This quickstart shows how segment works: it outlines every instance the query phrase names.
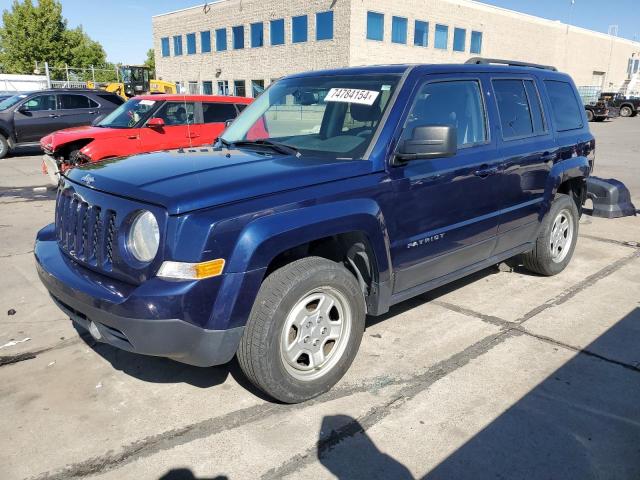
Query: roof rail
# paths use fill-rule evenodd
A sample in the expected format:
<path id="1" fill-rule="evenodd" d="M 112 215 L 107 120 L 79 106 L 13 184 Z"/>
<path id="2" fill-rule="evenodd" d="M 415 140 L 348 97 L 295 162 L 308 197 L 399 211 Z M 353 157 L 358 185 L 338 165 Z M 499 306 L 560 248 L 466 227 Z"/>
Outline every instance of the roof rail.
<path id="1" fill-rule="evenodd" d="M 464 63 L 469 64 L 498 64 L 512 66 L 526 67 L 535 68 L 553 71 L 557 71 L 557 67 L 525 62 L 508 60 L 477 57 L 472 57 Z"/>

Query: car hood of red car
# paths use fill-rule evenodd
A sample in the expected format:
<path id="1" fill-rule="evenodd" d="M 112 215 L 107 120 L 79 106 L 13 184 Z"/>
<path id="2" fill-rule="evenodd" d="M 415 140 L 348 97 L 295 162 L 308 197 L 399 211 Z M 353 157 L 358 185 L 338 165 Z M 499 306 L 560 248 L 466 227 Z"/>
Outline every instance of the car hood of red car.
<path id="1" fill-rule="evenodd" d="M 42 138 L 40 142 L 42 147 L 48 151 L 54 151 L 60 146 L 70 142 L 84 139 L 109 138 L 116 138 L 125 136 L 131 134 L 131 129 L 125 128 L 111 128 L 92 126 L 80 126 L 56 131 Z"/>

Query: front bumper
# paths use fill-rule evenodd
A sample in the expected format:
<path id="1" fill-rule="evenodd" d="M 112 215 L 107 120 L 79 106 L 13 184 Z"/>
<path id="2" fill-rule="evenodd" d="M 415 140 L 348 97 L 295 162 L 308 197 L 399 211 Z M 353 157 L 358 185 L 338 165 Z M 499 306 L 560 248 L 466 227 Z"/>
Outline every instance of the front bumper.
<path id="1" fill-rule="evenodd" d="M 40 279 L 57 305 L 77 324 L 89 331 L 96 340 L 127 351 L 148 355 L 167 357 L 183 363 L 198 366 L 211 366 L 226 363 L 232 359 L 240 342 L 244 327 L 231 328 L 224 330 L 211 330 L 203 328 L 178 318 L 162 318 L 162 313 L 149 307 L 148 315 L 140 315 L 140 303 L 153 304 L 153 298 L 147 294 L 138 295 L 135 287 L 110 281 L 106 277 L 93 274 L 75 263 L 61 252 L 51 230 L 45 228 L 38 235 L 34 249 L 37 269 Z M 180 302 L 179 294 L 186 289 L 184 282 L 165 283 L 165 289 L 158 289 L 157 296 L 163 300 L 169 295 L 172 302 Z M 121 315 L 127 311 L 139 314 L 134 317 Z"/>
<path id="2" fill-rule="evenodd" d="M 43 171 L 45 170 L 51 184 L 56 186 L 58 185 L 60 173 L 58 168 L 57 161 L 51 155 L 45 154 L 43 157 Z"/>

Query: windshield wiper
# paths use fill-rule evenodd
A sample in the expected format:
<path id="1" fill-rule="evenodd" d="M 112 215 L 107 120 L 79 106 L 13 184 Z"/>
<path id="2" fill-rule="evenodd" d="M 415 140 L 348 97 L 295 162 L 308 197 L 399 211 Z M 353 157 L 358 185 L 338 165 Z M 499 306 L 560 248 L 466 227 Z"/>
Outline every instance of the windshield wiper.
<path id="1" fill-rule="evenodd" d="M 222 143 L 226 145 L 239 146 L 252 146 L 254 145 L 267 147 L 272 149 L 280 153 L 288 155 L 294 155 L 298 157 L 302 156 L 298 149 L 290 145 L 274 141 L 268 139 L 248 140 L 237 141 L 231 143 L 225 140 L 220 139 Z"/>

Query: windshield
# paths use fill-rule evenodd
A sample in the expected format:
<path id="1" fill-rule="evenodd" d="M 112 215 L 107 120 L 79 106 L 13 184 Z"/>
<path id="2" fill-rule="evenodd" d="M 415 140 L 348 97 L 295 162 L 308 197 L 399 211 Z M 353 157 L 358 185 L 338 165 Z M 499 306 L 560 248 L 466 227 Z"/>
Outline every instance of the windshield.
<path id="1" fill-rule="evenodd" d="M 0 102 L 0 110 L 5 110 L 9 108 L 14 105 L 21 100 L 27 97 L 27 95 L 23 94 L 19 95 L 14 95 L 7 98 L 1 101 Z"/>
<path id="2" fill-rule="evenodd" d="M 129 100 L 120 106 L 108 115 L 96 125 L 100 127 L 117 128 L 132 128 L 141 121 L 146 119 L 150 112 L 158 102 L 154 100 L 138 99 L 133 98 Z"/>
<path id="3" fill-rule="evenodd" d="M 370 143 L 399 80 L 398 75 L 359 75 L 355 76 L 321 76 L 285 79 L 277 82 L 268 89 L 238 117 L 222 136 L 223 143 L 253 142 L 266 139 L 295 148 L 302 154 L 330 157 L 336 159 L 354 159 L 362 157 Z"/>

